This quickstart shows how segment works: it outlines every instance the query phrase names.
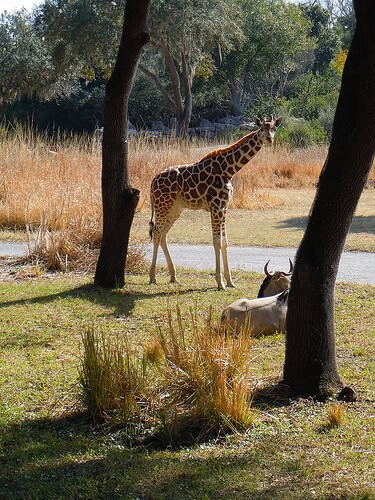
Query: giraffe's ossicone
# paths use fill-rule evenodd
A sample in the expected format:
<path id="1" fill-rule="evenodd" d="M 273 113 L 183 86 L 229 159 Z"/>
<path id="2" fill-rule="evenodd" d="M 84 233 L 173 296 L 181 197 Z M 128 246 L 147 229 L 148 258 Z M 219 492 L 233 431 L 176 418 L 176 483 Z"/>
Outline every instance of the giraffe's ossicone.
<path id="1" fill-rule="evenodd" d="M 226 221 L 226 215 L 229 203 L 232 197 L 233 189 L 231 179 L 261 148 L 265 141 L 272 143 L 276 128 L 281 124 L 282 118 L 274 119 L 272 115 L 269 121 L 264 115 L 262 120 L 256 119 L 259 129 L 252 132 L 228 147 L 210 152 L 194 164 L 169 167 L 154 177 L 151 184 L 151 206 L 152 212 L 150 224 L 150 235 L 154 244 L 152 261 L 150 271 L 150 283 L 155 283 L 156 267 L 159 244 L 164 252 L 170 276 L 171 283 L 176 282 L 176 272 L 167 244 L 167 233 L 184 209 L 202 209 L 210 212 L 215 254 L 215 276 L 219 289 L 225 288 L 221 273 L 221 257 L 222 253 L 224 277 L 228 286 L 234 287 L 228 262 L 227 250 Z"/>

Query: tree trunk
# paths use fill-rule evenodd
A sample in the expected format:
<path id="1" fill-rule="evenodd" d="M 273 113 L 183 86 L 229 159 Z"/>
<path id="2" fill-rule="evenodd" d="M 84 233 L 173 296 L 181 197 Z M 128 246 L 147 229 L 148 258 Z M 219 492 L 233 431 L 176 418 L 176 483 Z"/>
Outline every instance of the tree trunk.
<path id="1" fill-rule="evenodd" d="M 307 228 L 297 254 L 290 292 L 287 318 L 286 353 L 284 369 L 284 382 L 289 385 L 292 393 L 314 395 L 324 398 L 333 393 L 342 386 L 336 364 L 334 329 L 334 288 L 340 258 L 358 201 L 367 180 L 374 156 L 375 144 L 375 2 L 371 0 L 354 0 L 357 25 L 343 73 L 342 84 L 334 121 L 332 140 L 326 161 L 322 171 Z"/>
<path id="2" fill-rule="evenodd" d="M 241 116 L 243 111 L 240 101 L 238 87 L 235 75 L 231 75 L 230 78 L 229 85 L 231 97 L 231 101 L 232 109 L 234 116 Z"/>
<path id="3" fill-rule="evenodd" d="M 125 11 L 122 36 L 115 66 L 106 88 L 102 156 L 102 191 L 103 213 L 103 235 L 100 253 L 95 274 L 95 284 L 107 288 L 122 287 L 124 284 L 124 276 L 130 229 L 139 197 L 139 190 L 131 188 L 128 175 L 128 102 L 135 72 L 142 47 L 149 41 L 149 34 L 145 28 L 148 9 L 150 0 L 126 0 Z"/>
<path id="4" fill-rule="evenodd" d="M 181 137 L 186 137 L 189 125 L 191 120 L 192 110 L 192 87 L 193 75 L 194 71 L 192 67 L 188 64 L 188 56 L 183 52 L 181 53 L 182 67 L 182 72 L 184 87 L 184 100 L 181 114 L 177 118 L 177 135 Z"/>

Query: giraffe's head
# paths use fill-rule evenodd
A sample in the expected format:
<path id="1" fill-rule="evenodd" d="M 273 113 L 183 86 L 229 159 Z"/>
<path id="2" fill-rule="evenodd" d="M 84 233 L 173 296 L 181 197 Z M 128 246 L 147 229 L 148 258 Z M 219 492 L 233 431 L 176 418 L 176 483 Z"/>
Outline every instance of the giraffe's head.
<path id="1" fill-rule="evenodd" d="M 267 120 L 266 116 L 264 114 L 261 121 L 257 116 L 256 119 L 256 123 L 259 127 L 264 138 L 270 143 L 272 143 L 277 128 L 281 124 L 282 120 L 282 116 L 276 119 L 275 120 L 272 114 L 270 120 Z"/>

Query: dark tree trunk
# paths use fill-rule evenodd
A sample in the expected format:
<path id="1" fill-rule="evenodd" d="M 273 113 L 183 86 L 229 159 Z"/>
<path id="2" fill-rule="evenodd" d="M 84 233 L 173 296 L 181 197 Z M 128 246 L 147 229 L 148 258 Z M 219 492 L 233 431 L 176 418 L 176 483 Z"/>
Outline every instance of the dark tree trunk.
<path id="1" fill-rule="evenodd" d="M 150 0 L 126 0 L 122 37 L 115 66 L 106 88 L 102 153 L 102 191 L 103 213 L 103 235 L 100 253 L 95 274 L 95 284 L 106 288 L 122 287 L 124 283 L 124 276 L 130 229 L 139 197 L 139 190 L 133 189 L 130 185 L 128 175 L 128 102 L 134 75 L 142 47 L 149 41 L 149 34 L 146 30 L 146 19 Z"/>
<path id="2" fill-rule="evenodd" d="M 375 144 L 375 0 L 354 0 L 357 25 L 344 70 L 341 89 L 334 122 L 332 140 L 319 182 L 308 225 L 297 254 L 291 285 L 287 318 L 286 355 L 284 369 L 284 382 L 289 385 L 292 393 L 313 395 L 324 398 L 333 393 L 342 386 L 336 364 L 334 329 L 334 291 L 339 261 L 358 201 L 367 180 L 374 156 Z"/>

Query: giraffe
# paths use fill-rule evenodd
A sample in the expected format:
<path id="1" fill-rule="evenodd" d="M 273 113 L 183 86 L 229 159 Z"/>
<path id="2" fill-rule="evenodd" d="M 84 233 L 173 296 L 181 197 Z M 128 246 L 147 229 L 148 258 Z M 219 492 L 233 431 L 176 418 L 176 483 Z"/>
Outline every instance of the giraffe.
<path id="1" fill-rule="evenodd" d="M 176 270 L 167 245 L 167 233 L 184 209 L 202 209 L 210 212 L 215 258 L 215 278 L 219 289 L 225 289 L 221 271 L 221 254 L 222 256 L 224 277 L 229 288 L 234 286 L 228 262 L 226 224 L 226 217 L 228 206 L 233 194 L 232 177 L 258 153 L 265 141 L 272 143 L 276 128 L 281 124 L 282 118 L 274 119 L 272 115 L 269 121 L 264 115 L 261 120 L 256 117 L 256 123 L 259 128 L 228 147 L 212 151 L 193 164 L 169 167 L 154 177 L 151 184 L 151 205 L 152 211 L 150 223 L 150 236 L 153 241 L 153 255 L 150 270 L 150 284 L 156 283 L 156 266 L 159 244 L 164 252 L 170 276 L 170 283 L 176 283 Z M 155 214 L 155 223 L 152 221 Z"/>

